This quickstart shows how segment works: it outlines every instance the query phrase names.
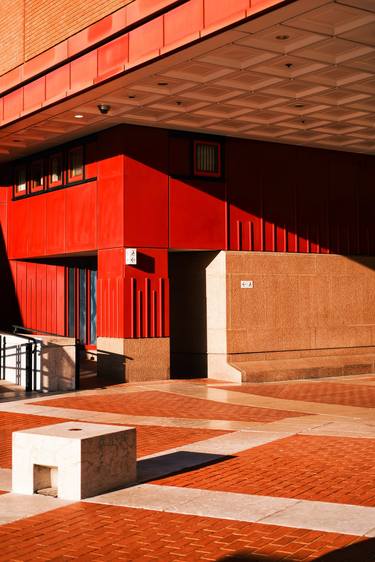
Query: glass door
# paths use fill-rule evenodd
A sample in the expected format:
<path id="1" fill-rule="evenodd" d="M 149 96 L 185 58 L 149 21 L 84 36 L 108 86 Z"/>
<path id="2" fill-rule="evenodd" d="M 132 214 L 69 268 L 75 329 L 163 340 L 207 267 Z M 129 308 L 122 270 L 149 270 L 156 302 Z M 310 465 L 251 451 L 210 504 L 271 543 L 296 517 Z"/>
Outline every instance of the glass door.
<path id="1" fill-rule="evenodd" d="M 67 305 L 66 309 L 67 317 L 67 336 L 74 337 L 84 346 L 96 346 L 96 299 L 97 271 L 93 269 L 74 267 L 69 267 L 67 270 Z"/>

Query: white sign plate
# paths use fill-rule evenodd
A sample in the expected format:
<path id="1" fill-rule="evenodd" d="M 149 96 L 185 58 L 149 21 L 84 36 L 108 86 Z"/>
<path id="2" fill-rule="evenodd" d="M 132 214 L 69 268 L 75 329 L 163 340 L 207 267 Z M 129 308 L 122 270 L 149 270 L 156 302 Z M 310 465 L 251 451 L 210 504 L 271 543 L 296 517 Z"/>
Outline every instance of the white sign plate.
<path id="1" fill-rule="evenodd" d="M 125 251 L 125 261 L 126 265 L 136 265 L 137 263 L 137 249 L 135 248 L 126 248 Z"/>
<path id="2" fill-rule="evenodd" d="M 252 289 L 254 286 L 254 284 L 252 280 L 241 280 L 241 288 L 244 289 Z"/>

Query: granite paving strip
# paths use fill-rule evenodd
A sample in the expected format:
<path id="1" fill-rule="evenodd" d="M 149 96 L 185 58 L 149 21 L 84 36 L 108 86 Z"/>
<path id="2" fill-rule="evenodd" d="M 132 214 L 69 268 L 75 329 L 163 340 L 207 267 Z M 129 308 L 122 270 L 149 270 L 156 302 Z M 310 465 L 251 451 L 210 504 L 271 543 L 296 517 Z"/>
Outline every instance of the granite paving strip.
<path id="1" fill-rule="evenodd" d="M 0 489 L 4 491 L 10 491 L 12 486 L 12 480 L 11 469 L 1 468 L 0 469 Z"/>
<path id="2" fill-rule="evenodd" d="M 308 529 L 327 532 L 334 532 L 359 536 L 374 536 L 375 522 L 375 508 L 302 500 L 298 500 L 278 497 L 256 496 L 243 494 L 171 487 L 146 484 L 142 484 L 134 487 L 97 496 L 83 501 L 87 502 L 151 510 L 248 522 L 255 522 L 271 525 L 286 526 L 299 529 Z"/>
<path id="3" fill-rule="evenodd" d="M 168 392 L 181 395 L 230 404 L 242 405 L 268 409 L 283 410 L 311 414 L 321 414 L 334 415 L 338 417 L 375 417 L 375 413 L 368 408 L 353 406 L 348 406 L 340 405 L 279 398 L 228 390 L 196 385 L 187 384 L 176 386 L 170 385 L 170 387 L 163 386 L 163 392 Z M 157 383 L 148 387 L 148 389 L 161 391 Z"/>
<path id="4" fill-rule="evenodd" d="M 9 493 L 0 496 L 0 524 L 2 525 L 28 517 L 53 510 L 57 508 L 66 506 L 72 504 L 73 502 L 36 494 L 32 495 L 24 495 Z"/>

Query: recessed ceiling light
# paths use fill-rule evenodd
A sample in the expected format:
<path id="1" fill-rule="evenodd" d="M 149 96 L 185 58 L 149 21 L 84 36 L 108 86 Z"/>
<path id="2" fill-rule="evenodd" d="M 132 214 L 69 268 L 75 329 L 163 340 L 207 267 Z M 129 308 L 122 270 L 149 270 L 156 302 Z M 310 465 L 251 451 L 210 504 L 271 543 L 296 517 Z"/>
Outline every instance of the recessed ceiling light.
<path id="1" fill-rule="evenodd" d="M 73 116 L 77 119 L 81 119 L 85 116 L 81 114 L 80 114 L 76 114 Z"/>
<path id="2" fill-rule="evenodd" d="M 166 86 L 169 84 L 166 82 L 158 82 L 157 84 L 160 86 Z"/>
<path id="3" fill-rule="evenodd" d="M 276 39 L 282 41 L 288 40 L 290 37 L 290 36 L 285 34 L 281 34 L 276 36 Z"/>

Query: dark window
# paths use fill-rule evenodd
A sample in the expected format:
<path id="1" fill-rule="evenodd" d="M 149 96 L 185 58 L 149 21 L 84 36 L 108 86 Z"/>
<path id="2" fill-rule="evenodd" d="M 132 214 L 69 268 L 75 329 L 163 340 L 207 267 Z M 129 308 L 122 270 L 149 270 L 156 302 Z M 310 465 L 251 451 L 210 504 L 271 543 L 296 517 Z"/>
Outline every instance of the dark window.
<path id="1" fill-rule="evenodd" d="M 208 177 L 221 177 L 221 157 L 220 144 L 215 142 L 195 141 L 194 144 L 194 175 Z"/>
<path id="2" fill-rule="evenodd" d="M 17 196 L 26 195 L 27 193 L 27 185 L 26 166 L 22 165 L 24 166 L 20 166 L 16 169 L 15 180 L 14 191 L 14 195 Z"/>
<path id="3" fill-rule="evenodd" d="M 31 163 L 30 172 L 30 188 L 31 192 L 39 191 L 44 188 L 44 177 L 43 160 L 38 160 Z"/>
<path id="4" fill-rule="evenodd" d="M 83 149 L 81 146 L 69 150 L 68 155 L 68 178 L 69 182 L 80 181 L 84 179 Z"/>
<path id="5" fill-rule="evenodd" d="M 49 187 L 56 187 L 63 184 L 63 173 L 62 171 L 63 165 L 62 153 L 58 153 L 50 156 L 49 161 Z"/>

